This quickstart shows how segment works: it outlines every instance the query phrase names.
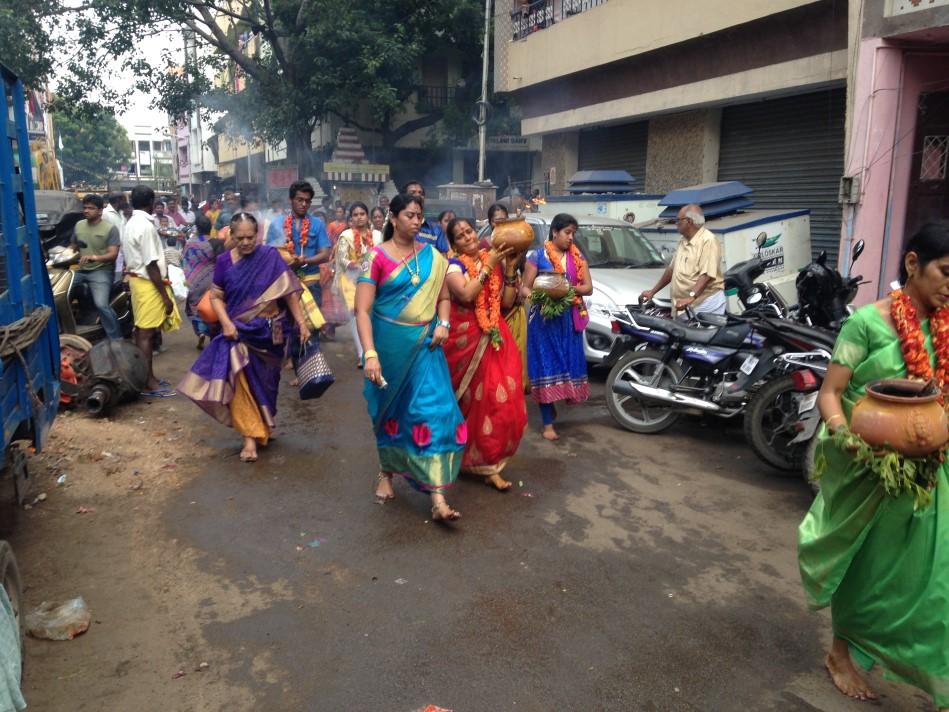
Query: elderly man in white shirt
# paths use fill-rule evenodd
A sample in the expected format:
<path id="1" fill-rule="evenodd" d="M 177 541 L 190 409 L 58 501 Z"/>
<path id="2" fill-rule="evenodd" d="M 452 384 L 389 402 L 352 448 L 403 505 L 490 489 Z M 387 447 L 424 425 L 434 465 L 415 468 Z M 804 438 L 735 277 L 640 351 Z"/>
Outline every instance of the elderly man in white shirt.
<path id="1" fill-rule="evenodd" d="M 135 328 L 134 342 L 145 354 L 148 365 L 148 379 L 144 396 L 164 397 L 176 394 L 169 383 L 156 378 L 152 369 L 152 338 L 157 328 L 165 331 L 176 330 L 180 325 L 180 315 L 171 290 L 167 283 L 167 270 L 163 246 L 153 222 L 151 213 L 155 202 L 154 189 L 144 185 L 137 185 L 131 192 L 132 215 L 125 227 L 122 238 L 122 250 L 125 260 L 125 269 L 129 277 Z"/>

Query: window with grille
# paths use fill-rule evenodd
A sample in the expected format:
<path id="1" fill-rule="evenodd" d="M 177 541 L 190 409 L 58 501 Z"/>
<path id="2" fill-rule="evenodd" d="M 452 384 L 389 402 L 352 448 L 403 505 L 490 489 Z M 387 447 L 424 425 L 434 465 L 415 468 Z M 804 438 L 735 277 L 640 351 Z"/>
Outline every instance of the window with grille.
<path id="1" fill-rule="evenodd" d="M 924 181 L 940 181 L 946 179 L 947 167 L 947 159 L 949 159 L 949 135 L 932 135 L 924 137 L 919 180 Z"/>

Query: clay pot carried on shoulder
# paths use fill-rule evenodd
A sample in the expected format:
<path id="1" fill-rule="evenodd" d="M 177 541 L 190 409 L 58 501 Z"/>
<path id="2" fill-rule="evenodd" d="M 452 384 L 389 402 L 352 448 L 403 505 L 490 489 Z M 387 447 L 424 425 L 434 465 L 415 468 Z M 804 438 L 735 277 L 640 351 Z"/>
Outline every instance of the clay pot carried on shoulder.
<path id="1" fill-rule="evenodd" d="M 534 244 L 534 231 L 528 222 L 522 217 L 516 217 L 498 222 L 493 229 L 491 237 L 491 245 L 497 249 L 501 249 L 505 247 L 512 247 L 516 253 L 526 252 Z"/>
<path id="2" fill-rule="evenodd" d="M 884 379 L 866 386 L 866 395 L 855 404 L 851 415 L 850 430 L 874 447 L 889 447 L 909 457 L 923 457 L 939 450 L 949 441 L 949 425 L 944 407 L 939 401 L 939 391 L 934 382 L 924 382 L 905 379 Z"/>

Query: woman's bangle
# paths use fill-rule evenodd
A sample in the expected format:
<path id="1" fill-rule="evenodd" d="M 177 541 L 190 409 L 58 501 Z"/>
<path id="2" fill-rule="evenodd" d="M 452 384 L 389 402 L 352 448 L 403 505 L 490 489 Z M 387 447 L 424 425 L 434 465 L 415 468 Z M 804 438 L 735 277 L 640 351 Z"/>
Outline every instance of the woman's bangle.
<path id="1" fill-rule="evenodd" d="M 844 421 L 844 424 L 846 424 L 846 418 L 841 414 L 837 413 L 832 415 L 825 421 L 825 425 L 829 427 L 831 423 L 835 418 L 839 418 Z"/>
<path id="2" fill-rule="evenodd" d="M 437 319 L 436 326 L 438 326 L 443 327 L 449 330 L 451 326 L 450 321 L 446 320 L 439 319 L 438 321 Z"/>
<path id="3" fill-rule="evenodd" d="M 364 352 L 364 359 L 367 360 L 371 358 L 377 358 L 378 360 L 378 355 L 377 351 L 371 349 Z"/>

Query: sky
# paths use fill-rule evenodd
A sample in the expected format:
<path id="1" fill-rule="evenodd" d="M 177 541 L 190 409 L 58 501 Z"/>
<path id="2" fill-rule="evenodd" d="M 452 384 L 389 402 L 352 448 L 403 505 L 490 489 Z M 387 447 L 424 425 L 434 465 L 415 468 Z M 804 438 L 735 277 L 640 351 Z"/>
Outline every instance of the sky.
<path id="1" fill-rule="evenodd" d="M 131 135 L 133 125 L 148 125 L 152 127 L 168 127 L 168 115 L 149 106 L 155 98 L 152 94 L 135 91 L 129 98 L 129 108 L 116 117 Z M 154 64 L 161 64 L 163 51 L 170 48 L 177 50 L 176 54 L 183 55 L 181 35 L 177 32 L 167 31 L 155 36 L 142 38 L 139 46 L 144 57 Z M 110 88 L 120 90 L 129 85 L 133 79 L 131 73 L 125 70 L 122 62 L 116 61 L 111 66 L 105 67 L 102 73 L 103 83 Z"/>

